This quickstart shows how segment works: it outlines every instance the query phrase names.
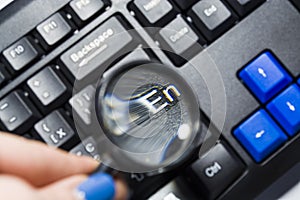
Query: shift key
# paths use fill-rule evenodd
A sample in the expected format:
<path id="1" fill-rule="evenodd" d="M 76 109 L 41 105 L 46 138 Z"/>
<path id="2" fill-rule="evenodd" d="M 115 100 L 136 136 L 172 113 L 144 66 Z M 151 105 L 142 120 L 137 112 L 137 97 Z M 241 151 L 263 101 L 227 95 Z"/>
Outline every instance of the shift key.
<path id="1" fill-rule="evenodd" d="M 101 25 L 99 27 L 76 44 L 61 56 L 61 60 L 66 66 L 72 74 L 75 79 L 81 81 L 87 78 L 90 80 L 96 77 L 100 77 L 106 69 L 109 64 L 126 52 L 129 52 L 130 48 L 133 38 L 121 23 L 117 17 L 112 17 Z M 92 73 L 93 77 L 90 76 Z"/>

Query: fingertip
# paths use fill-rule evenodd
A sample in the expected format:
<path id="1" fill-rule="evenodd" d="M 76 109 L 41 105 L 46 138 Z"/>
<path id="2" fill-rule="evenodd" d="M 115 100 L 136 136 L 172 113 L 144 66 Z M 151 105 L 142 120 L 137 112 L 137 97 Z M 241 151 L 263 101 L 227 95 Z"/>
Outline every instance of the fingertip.
<path id="1" fill-rule="evenodd" d="M 114 200 L 124 200 L 128 199 L 128 194 L 129 196 L 128 189 L 128 188 L 126 184 L 123 180 L 119 179 L 116 179 L 115 182 L 115 189 L 116 191 L 115 195 Z"/>

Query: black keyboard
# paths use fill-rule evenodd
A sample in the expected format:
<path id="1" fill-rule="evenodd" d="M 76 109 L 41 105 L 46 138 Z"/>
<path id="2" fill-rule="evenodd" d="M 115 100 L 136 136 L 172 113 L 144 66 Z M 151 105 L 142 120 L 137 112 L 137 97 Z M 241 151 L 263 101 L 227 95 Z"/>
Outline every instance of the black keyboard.
<path id="1" fill-rule="evenodd" d="M 252 199 L 256 197 L 300 161 L 298 153 L 300 149 L 299 133 L 300 129 L 300 4 L 297 0 L 169 0 L 75 0 L 45 1 L 40 0 L 27 3 L 16 1 L 0 12 L 0 130 L 16 134 L 66 150 L 79 156 L 86 155 L 101 161 L 94 139 L 89 136 L 89 128 L 93 122 L 90 109 L 96 88 L 95 80 L 109 68 L 117 68 L 135 61 L 157 61 L 175 67 L 192 86 L 199 99 L 201 108 L 203 132 L 207 133 L 208 140 L 216 140 L 210 151 L 204 151 L 198 158 L 198 151 L 190 155 L 190 159 L 173 170 L 158 175 L 123 173 L 132 191 L 132 199 L 161 199 L 165 200 L 182 199 Z M 87 138 L 81 142 L 77 132 L 86 132 Z M 225 101 L 219 101 L 225 93 Z M 224 124 L 221 117 L 225 117 Z M 199 70 L 203 76 L 199 76 Z"/>

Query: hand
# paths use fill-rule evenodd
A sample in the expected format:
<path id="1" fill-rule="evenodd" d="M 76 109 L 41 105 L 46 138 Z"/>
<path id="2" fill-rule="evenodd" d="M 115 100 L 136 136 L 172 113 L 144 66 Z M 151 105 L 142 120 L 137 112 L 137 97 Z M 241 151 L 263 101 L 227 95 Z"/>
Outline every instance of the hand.
<path id="1" fill-rule="evenodd" d="M 18 200 L 76 200 L 81 199 L 78 194 L 82 194 L 86 191 L 78 191 L 78 184 L 84 188 L 89 187 L 89 193 L 95 191 L 99 200 L 112 198 L 114 196 L 114 199 L 126 199 L 127 193 L 125 184 L 120 179 L 113 182 L 110 176 L 102 174 L 95 175 L 88 179 L 87 174 L 91 173 L 100 164 L 90 158 L 75 156 L 61 150 L 57 150 L 39 142 L 32 141 L 8 134 L 0 133 L 0 193 L 1 199 Z M 109 181 L 111 181 L 112 188 L 108 188 L 111 192 L 111 197 L 105 198 L 101 195 L 101 188 L 107 189 Z M 88 194 L 85 199 L 90 200 L 93 194 Z M 116 191 L 114 195 L 114 189 Z"/>

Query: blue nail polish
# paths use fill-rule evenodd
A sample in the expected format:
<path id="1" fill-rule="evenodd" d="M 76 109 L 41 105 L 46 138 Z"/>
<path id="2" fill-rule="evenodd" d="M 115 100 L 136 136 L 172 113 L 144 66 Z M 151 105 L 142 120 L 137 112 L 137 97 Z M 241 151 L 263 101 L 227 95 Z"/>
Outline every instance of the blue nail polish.
<path id="1" fill-rule="evenodd" d="M 92 175 L 84 182 L 77 187 L 77 193 L 78 195 L 79 193 L 80 199 L 89 200 L 112 200 L 114 196 L 115 192 L 115 187 L 113 178 L 110 175 L 102 173 L 98 173 Z"/>

